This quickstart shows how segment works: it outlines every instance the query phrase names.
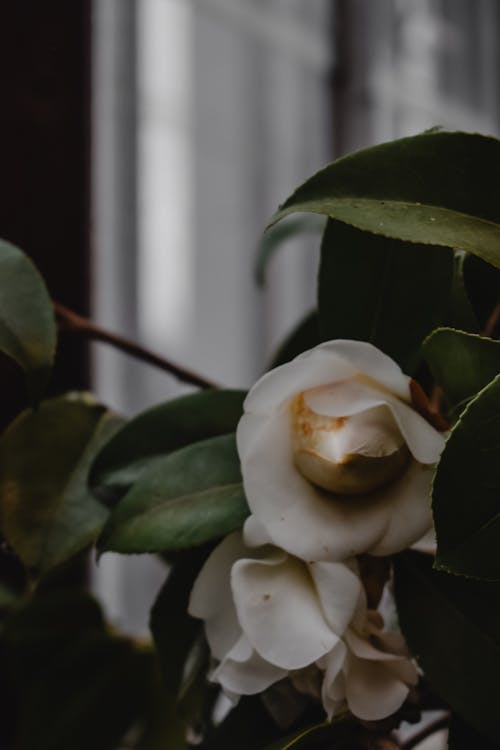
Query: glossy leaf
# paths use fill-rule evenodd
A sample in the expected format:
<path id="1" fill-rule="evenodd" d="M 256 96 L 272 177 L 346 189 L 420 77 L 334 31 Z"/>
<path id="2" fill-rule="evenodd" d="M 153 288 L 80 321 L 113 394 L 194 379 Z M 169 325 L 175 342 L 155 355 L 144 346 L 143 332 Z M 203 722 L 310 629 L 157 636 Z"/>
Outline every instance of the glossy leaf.
<path id="1" fill-rule="evenodd" d="M 452 406 L 464 404 L 490 382 L 500 371 L 500 342 L 479 336 L 448 328 L 440 328 L 433 332 L 426 340 L 423 345 L 423 352 L 429 366 L 436 381 L 442 388 L 448 400 Z"/>
<path id="2" fill-rule="evenodd" d="M 192 443 L 220 435 L 234 432 L 242 413 L 245 392 L 236 390 L 209 390 L 184 396 L 147 410 L 128 422 L 101 450 L 92 465 L 89 476 L 92 490 L 100 500 L 113 506 L 142 474 L 167 454 Z"/>
<path id="3" fill-rule="evenodd" d="M 395 590 L 400 624 L 412 652 L 417 658 L 431 687 L 466 721 L 492 740 L 500 741 L 500 715 L 498 711 L 497 689 L 500 666 L 500 588 L 498 583 L 476 581 L 432 570 L 432 557 L 407 551 L 395 559 Z"/>
<path id="4" fill-rule="evenodd" d="M 433 490 L 433 508 L 437 539 L 437 566 L 455 573 L 492 580 L 500 580 L 500 557 L 498 553 L 500 537 L 500 379 L 499 374 L 469 405 L 460 418 L 449 437 L 436 472 Z"/>
<path id="5" fill-rule="evenodd" d="M 325 221 L 322 217 L 302 215 L 303 216 L 291 218 L 275 226 L 263 235 L 258 252 L 255 272 L 257 283 L 262 286 L 265 281 L 265 274 L 269 263 L 275 252 L 289 241 L 298 237 L 298 236 L 311 235 L 320 237 L 324 229 Z"/>
<path id="6" fill-rule="evenodd" d="M 141 552 L 157 552 L 189 548 L 203 544 L 241 527 L 249 512 L 243 490 L 234 434 L 210 439 L 184 448 L 163 458 L 134 485 L 112 512 L 98 545 L 101 551 L 112 551 L 128 553 Z"/>
<path id="7" fill-rule="evenodd" d="M 36 411 L 24 411 L 11 425 L 0 440 L 0 516 L 3 536 L 33 574 L 40 575 L 68 559 L 96 540 L 109 513 L 87 490 L 87 471 L 95 453 L 122 422 L 84 395 L 74 395 L 49 400 L 42 403 Z"/>
<path id="8" fill-rule="evenodd" d="M 0 350 L 16 361 L 24 369 L 29 396 L 34 403 L 41 397 L 49 379 L 55 354 L 56 342 L 56 328 L 53 307 L 45 283 L 32 262 L 20 249 L 0 239 Z"/>
<path id="9" fill-rule="evenodd" d="M 296 326 L 282 344 L 274 356 L 270 365 L 270 369 L 290 361 L 303 352 L 321 343 L 321 339 L 319 329 L 319 319 L 317 311 L 313 310 Z"/>
<path id="10" fill-rule="evenodd" d="M 420 346 L 425 336 L 442 321 L 447 307 L 453 272 L 453 253 L 448 249 L 417 245 L 370 234 L 336 221 L 329 221 L 323 238 L 319 276 L 318 303 L 322 340 L 341 338 L 369 341 L 397 361 L 405 372 L 412 373 L 418 361 Z"/>
<path id="11" fill-rule="evenodd" d="M 331 164 L 302 184 L 273 217 L 271 225 L 293 212 L 310 212 L 323 214 L 366 231 L 392 238 L 424 244 L 459 248 L 477 255 L 500 268 L 500 142 L 492 137 L 456 132 L 433 131 L 379 145 L 350 154 Z"/>

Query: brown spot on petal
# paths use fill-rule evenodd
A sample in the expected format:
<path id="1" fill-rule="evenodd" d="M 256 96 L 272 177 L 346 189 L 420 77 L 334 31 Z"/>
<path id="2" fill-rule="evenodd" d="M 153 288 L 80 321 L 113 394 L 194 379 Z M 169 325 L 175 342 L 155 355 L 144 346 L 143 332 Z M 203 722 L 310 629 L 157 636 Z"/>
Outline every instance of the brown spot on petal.
<path id="1" fill-rule="evenodd" d="M 262 600 L 265 602 L 267 602 L 271 597 L 271 595 L 269 594 L 265 594 L 262 596 Z"/>

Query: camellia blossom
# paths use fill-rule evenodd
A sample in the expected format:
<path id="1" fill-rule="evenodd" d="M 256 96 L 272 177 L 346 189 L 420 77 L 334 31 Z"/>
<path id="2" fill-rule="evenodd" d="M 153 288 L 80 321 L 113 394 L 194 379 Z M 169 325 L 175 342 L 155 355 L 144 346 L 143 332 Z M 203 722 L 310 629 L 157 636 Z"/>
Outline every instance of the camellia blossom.
<path id="1" fill-rule="evenodd" d="M 311 694 L 321 700 L 329 719 L 347 706 L 353 714 L 364 720 L 381 719 L 393 713 L 400 707 L 417 678 L 417 671 L 408 656 L 401 634 L 384 632 L 380 613 L 367 609 L 365 593 L 353 560 L 348 564 L 332 562 L 307 563 L 271 546 L 250 549 L 244 544 L 241 533 L 235 532 L 227 537 L 214 551 L 205 564 L 193 587 L 189 608 L 190 614 L 204 620 L 206 635 L 216 665 L 211 676 L 233 700 L 240 696 L 260 693 L 278 681 L 288 678 L 299 691 Z"/>
<path id="2" fill-rule="evenodd" d="M 368 342 L 337 340 L 322 344 L 264 375 L 249 392 L 237 431 L 237 441 L 245 491 L 252 514 L 245 525 L 245 539 L 250 546 L 271 543 L 306 561 L 342 561 L 362 553 L 378 556 L 390 555 L 414 544 L 431 528 L 430 487 L 433 469 L 444 446 L 444 437 L 412 407 L 409 379 L 395 362 Z"/>

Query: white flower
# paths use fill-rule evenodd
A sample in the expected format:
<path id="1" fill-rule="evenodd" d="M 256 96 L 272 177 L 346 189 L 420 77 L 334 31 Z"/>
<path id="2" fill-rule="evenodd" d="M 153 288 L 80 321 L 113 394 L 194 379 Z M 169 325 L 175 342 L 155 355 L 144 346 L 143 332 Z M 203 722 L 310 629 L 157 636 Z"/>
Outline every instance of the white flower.
<path id="1" fill-rule="evenodd" d="M 245 527 L 245 538 L 249 545 L 272 543 L 305 560 L 341 561 L 362 553 L 385 556 L 409 547 L 421 538 L 431 527 L 430 486 L 433 470 L 444 444 L 444 437 L 412 407 L 409 380 L 394 361 L 368 343 L 339 340 L 322 344 L 263 376 L 250 391 L 244 404 L 245 412 L 238 425 L 237 438 L 245 491 L 252 514 Z"/>
<path id="2" fill-rule="evenodd" d="M 330 719 L 346 704 L 357 717 L 371 720 L 385 717 L 399 708 L 416 678 L 416 669 L 409 660 L 400 635 L 382 632 L 380 615 L 366 609 L 366 598 L 359 578 L 354 569 L 355 563 L 320 562 L 308 564 L 272 546 L 250 549 L 244 545 L 241 533 L 232 533 L 218 546 L 207 561 L 193 587 L 189 609 L 190 614 L 204 620 L 206 634 L 216 665 L 211 675 L 212 680 L 219 683 L 229 697 L 260 693 L 279 680 L 289 677 L 300 690 L 315 693 L 311 686 L 318 683 L 318 694 Z"/>

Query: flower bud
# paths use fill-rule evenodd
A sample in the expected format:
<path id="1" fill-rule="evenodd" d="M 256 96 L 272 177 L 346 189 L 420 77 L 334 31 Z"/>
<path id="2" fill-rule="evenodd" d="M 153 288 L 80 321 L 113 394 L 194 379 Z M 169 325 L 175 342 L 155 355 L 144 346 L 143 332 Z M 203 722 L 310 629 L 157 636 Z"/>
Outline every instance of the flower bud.
<path id="1" fill-rule="evenodd" d="M 410 458 L 410 451 L 389 409 L 384 405 L 372 407 L 351 416 L 339 417 L 324 416 L 313 411 L 306 403 L 305 392 L 301 392 L 291 400 L 291 438 L 294 463 L 303 477 L 322 489 L 341 495 L 358 495 L 373 491 L 400 476 L 406 467 Z"/>

